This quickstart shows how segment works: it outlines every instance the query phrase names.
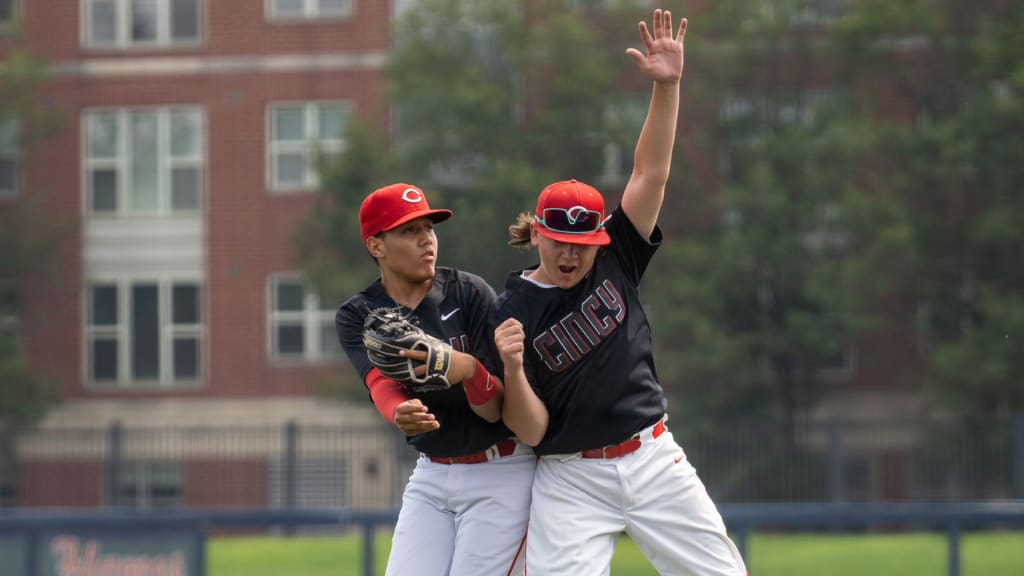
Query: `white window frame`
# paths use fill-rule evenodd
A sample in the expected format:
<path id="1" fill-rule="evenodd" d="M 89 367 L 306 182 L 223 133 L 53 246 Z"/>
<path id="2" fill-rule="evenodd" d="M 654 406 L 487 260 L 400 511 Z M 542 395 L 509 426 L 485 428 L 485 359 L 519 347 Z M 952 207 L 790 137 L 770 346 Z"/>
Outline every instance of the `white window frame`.
<path id="1" fill-rule="evenodd" d="M 718 166 L 719 174 L 728 178 L 735 161 L 732 157 L 733 149 L 739 147 L 757 147 L 763 143 L 766 133 L 766 126 L 771 112 L 775 115 L 774 119 L 782 123 L 807 127 L 813 124 L 820 110 L 844 96 L 838 89 L 830 86 L 805 89 L 793 94 L 789 103 L 774 110 L 769 110 L 769 100 L 763 96 L 756 96 L 748 92 L 734 92 L 725 94 L 720 100 L 718 119 L 720 125 L 733 121 L 744 116 L 751 116 L 756 127 L 742 138 L 724 141 L 719 149 Z"/>
<path id="2" fill-rule="evenodd" d="M 349 100 L 337 100 L 303 101 L 283 101 L 273 102 L 268 106 L 266 116 L 267 128 L 266 132 L 267 166 L 267 185 L 269 190 L 276 193 L 310 191 L 318 190 L 320 178 L 316 165 L 318 155 L 334 156 L 343 152 L 347 143 L 339 134 L 328 138 L 322 138 L 319 132 L 320 127 L 319 116 L 321 108 L 329 106 L 340 106 L 347 109 L 350 122 L 354 117 L 354 104 Z M 300 107 L 303 111 L 303 129 L 304 139 L 300 141 L 278 141 L 276 137 L 276 128 L 275 115 L 278 110 Z M 306 167 L 302 182 L 282 182 L 278 175 L 276 157 L 282 153 L 302 155 Z"/>
<path id="3" fill-rule="evenodd" d="M 813 0 L 805 5 L 803 9 L 792 16 L 794 24 L 799 25 L 820 26 L 834 23 L 842 18 L 849 13 L 851 5 L 851 0 Z"/>
<path id="4" fill-rule="evenodd" d="M 318 20 L 316 21 L 329 20 L 348 19 L 354 17 L 356 10 L 356 0 L 347 0 L 347 7 L 338 12 L 323 11 L 320 6 L 320 0 L 303 0 L 302 14 L 283 14 L 278 10 L 276 0 L 265 0 L 265 13 L 267 21 L 276 22 L 288 22 Z"/>
<path id="5" fill-rule="evenodd" d="M 197 19 L 197 37 L 193 39 L 177 40 L 171 36 L 171 27 L 172 15 L 170 11 L 174 0 L 154 0 L 157 4 L 157 27 L 155 40 L 149 41 L 134 41 L 131 37 L 131 20 L 130 16 L 131 0 L 81 0 L 81 43 L 84 48 L 104 50 L 108 49 L 129 50 L 195 48 L 204 44 L 206 29 L 206 5 L 210 0 L 198 0 Z M 94 6 L 98 2 L 113 2 L 115 7 L 115 32 L 113 41 L 99 41 L 93 38 L 92 17 Z"/>
<path id="6" fill-rule="evenodd" d="M 852 380 L 856 363 L 856 351 L 850 346 L 844 346 L 841 352 L 842 358 L 841 363 L 837 365 L 829 365 L 825 364 L 819 365 L 816 369 L 818 377 L 826 384 L 834 385 L 847 384 Z"/>
<path id="7" fill-rule="evenodd" d="M 626 142 L 635 142 L 635 137 L 625 138 L 625 133 L 639 134 L 645 121 L 649 106 L 649 96 L 645 93 L 626 93 L 607 106 L 603 113 L 609 140 L 602 146 L 603 160 L 602 171 L 598 181 L 604 185 L 620 185 L 626 183 L 631 175 L 635 148 Z"/>
<path id="8" fill-rule="evenodd" d="M 625 8 L 633 9 L 636 8 L 653 7 L 657 4 L 657 0 L 571 0 L 570 5 L 570 9 L 574 11 L 586 11 L 607 10 Z"/>
<path id="9" fill-rule="evenodd" d="M 96 218 L 148 216 L 166 216 L 197 215 L 203 213 L 207 197 L 206 126 L 204 110 L 199 106 L 103 108 L 90 108 L 82 112 L 81 121 L 83 168 L 82 186 L 83 210 L 86 217 Z M 155 112 L 157 116 L 158 178 L 158 204 L 155 210 L 144 210 L 132 209 L 130 205 L 132 173 L 132 164 L 130 156 L 130 134 L 132 113 Z M 172 176 L 174 168 L 191 168 L 198 170 L 199 195 L 197 208 L 174 210 L 172 206 Z M 90 155 L 90 131 L 92 122 L 100 116 L 114 115 L 117 144 L 114 158 L 94 157 Z M 178 113 L 195 115 L 197 125 L 195 150 L 191 155 L 173 156 L 171 152 L 171 116 Z M 116 189 L 116 208 L 111 211 L 98 211 L 93 208 L 92 190 L 92 170 L 113 169 L 115 173 Z"/>
<path id="10" fill-rule="evenodd" d="M 83 373 L 87 388 L 95 390 L 125 389 L 142 391 L 155 389 L 180 388 L 197 388 L 205 382 L 207 355 L 206 351 L 207 295 L 206 283 L 201 279 L 190 277 L 162 277 L 134 276 L 129 278 L 91 278 L 85 283 L 83 324 L 85 328 Z M 157 304 L 159 344 L 158 375 L 156 379 L 135 380 L 132 375 L 132 310 L 131 293 L 133 286 L 156 284 L 158 297 Z M 93 378 L 93 341 L 98 338 L 114 338 L 117 346 L 117 359 L 116 378 L 112 380 L 97 380 Z M 174 379 L 174 342 L 177 337 L 194 337 L 198 345 L 197 377 L 188 379 Z M 198 324 L 173 324 L 173 288 L 178 285 L 192 285 L 198 289 Z M 98 286 L 116 286 L 117 324 L 110 326 L 96 326 L 92 324 L 93 310 L 93 289 Z"/>
<path id="11" fill-rule="evenodd" d="M 143 511 L 176 509 L 180 507 L 183 501 L 184 477 L 183 465 L 180 461 L 172 460 L 128 459 L 122 461 L 115 491 L 116 502 L 109 503 L 132 510 Z M 153 488 L 172 484 L 176 490 L 176 494 L 172 501 L 159 500 L 152 495 Z M 129 487 L 136 489 L 134 497 L 130 502 L 127 496 L 122 496 L 121 491 Z M 167 476 L 171 477 L 171 482 L 167 482 Z"/>
<path id="12" fill-rule="evenodd" d="M 336 308 L 321 308 L 320 298 L 306 286 L 300 273 L 290 272 L 270 275 L 267 282 L 267 346 L 268 356 L 274 364 L 301 363 L 322 363 L 335 362 L 341 357 L 340 346 L 333 340 L 331 344 L 337 347 L 324 346 L 321 340 L 321 327 L 325 322 L 333 326 Z M 303 349 L 301 353 L 281 354 L 276 338 L 277 330 L 282 324 L 300 324 L 303 331 Z M 279 311 L 277 305 L 277 286 L 281 283 L 295 283 L 303 288 L 303 307 L 301 311 Z"/>
<path id="13" fill-rule="evenodd" d="M 17 198 L 20 193 L 22 174 L 22 155 L 19 143 L 19 136 L 20 132 L 18 118 L 12 117 L 3 121 L 4 125 L 0 125 L 0 133 L 5 130 L 11 130 L 12 136 L 11 141 L 5 146 L 4 142 L 0 139 L 0 159 L 11 161 L 14 165 L 14 187 L 10 189 L 0 188 L 0 200 L 11 199 Z"/>

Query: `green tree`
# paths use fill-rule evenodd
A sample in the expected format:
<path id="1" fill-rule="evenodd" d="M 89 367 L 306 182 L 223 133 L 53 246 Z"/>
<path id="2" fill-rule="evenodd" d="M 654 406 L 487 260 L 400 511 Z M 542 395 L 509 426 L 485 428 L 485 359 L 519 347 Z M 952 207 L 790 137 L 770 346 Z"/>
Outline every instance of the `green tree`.
<path id="1" fill-rule="evenodd" d="M 884 190 L 865 189 L 862 175 L 880 135 L 870 122 L 863 122 L 856 87 L 843 71 L 829 15 L 807 11 L 817 3 L 778 0 L 771 2 L 722 1 L 714 3 L 700 19 L 701 41 L 688 46 L 688 55 L 699 51 L 703 60 L 699 70 L 687 68 L 697 108 L 711 110 L 693 138 L 705 147 L 703 162 L 718 160 L 718 190 L 687 175 L 699 173 L 699 166 L 677 166 L 693 192 L 687 218 L 663 219 L 667 234 L 682 236 L 669 243 L 653 280 L 648 283 L 659 352 L 659 370 L 666 381 L 682 387 L 676 412 L 694 427 L 727 416 L 780 416 L 786 446 L 793 446 L 794 422 L 824 396 L 830 372 L 868 331 L 885 326 L 880 298 L 898 286 L 899 272 L 907 267 L 910 230 L 900 205 Z M 693 226 L 685 230 L 673 221 Z"/>
<path id="2" fill-rule="evenodd" d="M 896 3 L 873 0 L 864 2 L 845 30 L 844 43 L 849 52 L 862 54 L 865 72 L 878 79 L 907 113 L 908 120 L 891 125 L 879 149 L 879 169 L 914 214 L 913 239 L 917 260 L 906 303 L 921 311 L 920 335 L 929 390 L 943 407 L 955 413 L 989 418 L 1024 412 L 1024 354 L 1024 274 L 1018 260 L 1024 251 L 1024 192 L 1019 184 L 1024 178 L 1024 61 L 1020 56 L 1024 51 L 1024 5 L 1018 2 L 982 2 L 968 5 L 950 0 L 937 0 Z M 905 46 L 903 56 L 896 59 L 892 46 Z"/>
<path id="3" fill-rule="evenodd" d="M 309 276 L 319 286 L 342 285 L 325 279 L 341 273 L 360 278 L 344 288 L 346 294 L 373 278 L 372 265 L 358 241 L 355 206 L 375 186 L 392 181 L 408 181 L 426 188 L 433 204 L 453 208 L 457 217 L 439 228 L 443 264 L 465 268 L 481 275 L 499 289 L 509 269 L 529 263 L 513 250 L 504 247 L 507 227 L 519 212 L 531 209 L 539 188 L 555 179 L 572 178 L 596 182 L 603 171 L 603 147 L 628 138 L 629 156 L 641 123 L 634 121 L 631 134 L 609 111 L 621 96 L 615 82 L 630 63 L 623 50 L 637 40 L 610 41 L 585 24 L 564 0 L 539 5 L 499 0 L 419 0 L 396 19 L 389 68 L 389 108 L 394 111 L 394 134 L 371 159 L 354 138 L 341 158 L 325 165 L 324 189 L 333 197 L 345 200 L 319 203 L 297 251 Z M 631 16 L 617 19 L 618 24 L 650 16 L 634 10 Z M 352 274 L 354 260 L 360 261 L 359 274 Z"/>
<path id="4" fill-rule="evenodd" d="M 622 24 L 650 17 L 649 8 L 623 8 L 608 16 L 618 30 L 612 37 L 595 30 L 564 0 L 540 3 L 499 0 L 418 0 L 395 19 L 388 75 L 391 84 L 386 105 L 393 113 L 393 135 L 385 140 L 374 127 L 356 124 L 348 136 L 346 151 L 322 164 L 324 194 L 296 234 L 295 253 L 309 280 L 322 295 L 347 295 L 361 289 L 376 276 L 376 267 L 359 241 L 357 220 L 359 203 L 370 190 L 395 180 L 415 183 L 427 190 L 433 205 L 454 209 L 456 217 L 438 228 L 442 264 L 467 269 L 482 276 L 500 291 L 508 271 L 533 262 L 506 245 L 508 226 L 520 212 L 530 210 L 541 187 L 554 180 L 576 178 L 601 185 L 606 146 L 626 148 L 630 161 L 643 116 L 615 113 L 624 97 L 618 83 L 631 63 L 624 48 L 637 44 L 636 28 Z M 651 87 L 645 83 L 638 90 L 646 102 Z M 625 181 L 607 183 L 614 195 Z"/>
<path id="5" fill-rule="evenodd" d="M 54 252 L 59 230 L 43 211 L 41 195 L 30 195 L 23 189 L 18 191 L 19 200 L 0 209 L 0 280 L 0 432 L 10 432 L 35 422 L 56 398 L 54 383 L 33 374 L 26 362 L 20 340 L 18 319 L 22 304 L 22 293 L 27 283 L 45 271 L 50 262 L 49 256 Z M 27 157 L 36 144 L 56 129 L 56 118 L 40 108 L 36 97 L 40 84 L 46 79 L 46 64 L 27 51 L 16 38 L 15 48 L 0 65 L 0 132 L 4 132 L 0 146 L 11 146 L 20 150 L 19 157 Z"/>
<path id="6" fill-rule="evenodd" d="M 18 181 L 19 201 L 0 207 L 0 485 L 7 487 L 16 485 L 17 465 L 14 442 L 17 432 L 35 423 L 58 398 L 56 383 L 33 372 L 26 360 L 20 336 L 20 316 L 23 292 L 30 283 L 44 275 L 61 228 L 44 211 L 42 194 L 28 195 Z M 17 157 L 26 158 L 37 143 L 56 129 L 56 118 L 40 109 L 36 96 L 39 86 L 46 78 L 46 65 L 23 48 L 21 38 L 16 37 L 13 49 L 0 64 L 0 150 L 18 150 Z"/>
<path id="7" fill-rule="evenodd" d="M 589 25 L 563 0 L 539 3 L 492 0 L 421 0 L 396 22 L 395 45 L 389 72 L 392 84 L 391 102 L 398 118 L 394 148 L 396 171 L 421 184 L 458 214 L 451 224 L 438 228 L 446 263 L 470 269 L 500 287 L 508 270 L 525 264 L 516 251 L 501 249 L 507 239 L 506 229 L 518 213 L 530 209 L 540 188 L 553 180 L 575 178 L 599 184 L 604 146 L 614 143 L 629 147 L 629 158 L 641 123 L 635 120 L 628 135 L 615 131 L 614 116 L 608 113 L 623 96 L 617 84 L 630 62 L 623 50 L 636 40 L 606 35 Z M 645 11 L 628 11 L 614 20 L 616 26 L 650 16 Z"/>

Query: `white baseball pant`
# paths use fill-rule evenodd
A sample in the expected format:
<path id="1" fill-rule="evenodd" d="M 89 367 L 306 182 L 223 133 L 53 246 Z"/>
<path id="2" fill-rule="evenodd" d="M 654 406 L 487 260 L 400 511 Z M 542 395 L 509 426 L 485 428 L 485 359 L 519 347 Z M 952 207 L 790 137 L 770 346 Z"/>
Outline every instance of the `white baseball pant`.
<path id="1" fill-rule="evenodd" d="M 507 576 L 523 573 L 526 532 L 532 482 L 537 460 L 530 447 L 518 443 L 512 455 L 476 464 L 440 464 L 421 456 L 404 491 L 402 505 L 396 525 L 386 572 L 386 576 Z"/>
<path id="2" fill-rule="evenodd" d="M 608 575 L 617 537 L 625 530 L 661 575 L 699 576 L 747 576 L 746 568 L 737 548 L 727 534 L 721 516 L 682 449 L 667 430 L 656 438 L 651 437 L 653 426 L 640 433 L 641 447 L 623 457 L 604 459 L 584 459 L 576 455 L 541 456 L 534 479 L 527 551 L 527 575 L 532 576 L 557 575 Z"/>

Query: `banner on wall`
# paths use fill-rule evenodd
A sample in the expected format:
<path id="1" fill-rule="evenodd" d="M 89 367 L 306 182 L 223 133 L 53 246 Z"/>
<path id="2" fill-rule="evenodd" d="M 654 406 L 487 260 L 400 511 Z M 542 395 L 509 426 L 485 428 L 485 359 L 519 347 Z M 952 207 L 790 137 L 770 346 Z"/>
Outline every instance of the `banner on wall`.
<path id="1" fill-rule="evenodd" d="M 70 531 L 29 535 L 21 534 L 0 534 L 0 564 L 3 575 L 22 576 L 202 576 L 205 570 L 203 549 L 205 542 L 201 532 L 158 532 Z"/>

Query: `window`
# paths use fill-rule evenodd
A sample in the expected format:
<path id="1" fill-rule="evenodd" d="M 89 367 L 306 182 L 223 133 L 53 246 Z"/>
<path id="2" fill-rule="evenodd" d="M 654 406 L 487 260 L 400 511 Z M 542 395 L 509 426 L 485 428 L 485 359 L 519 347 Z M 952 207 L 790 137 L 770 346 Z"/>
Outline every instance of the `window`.
<path id="1" fill-rule="evenodd" d="M 597 10 L 609 10 L 619 8 L 634 8 L 651 7 L 655 5 L 654 0 L 571 0 L 571 9 L 578 11 Z"/>
<path id="2" fill-rule="evenodd" d="M 12 431 L 0 431 L 0 509 L 13 508 L 17 503 L 17 466 L 14 446 L 15 442 Z"/>
<path id="3" fill-rule="evenodd" d="M 130 48 L 195 46 L 200 43 L 202 36 L 202 22 L 203 0 L 85 0 L 85 45 L 92 48 Z"/>
<path id="4" fill-rule="evenodd" d="M 88 111 L 84 118 L 86 141 L 85 181 L 88 211 L 93 215 L 132 215 L 143 214 L 162 215 L 200 212 L 203 204 L 204 154 L 203 114 L 196 108 L 142 108 Z"/>
<path id="5" fill-rule="evenodd" d="M 0 121 L 0 199 L 17 197 L 20 180 L 20 149 L 18 139 L 19 125 L 16 119 L 11 118 Z"/>
<path id="6" fill-rule="evenodd" d="M 853 349 L 849 346 L 844 346 L 842 349 L 822 360 L 817 366 L 817 374 L 822 381 L 827 384 L 845 384 L 850 382 L 853 376 L 854 364 L 854 354 Z"/>
<path id="7" fill-rule="evenodd" d="M 17 16 L 17 0 L 0 0 L 0 30 L 12 26 Z"/>
<path id="8" fill-rule="evenodd" d="M 270 346 L 272 358 L 276 360 L 290 360 L 314 361 L 337 358 L 341 352 L 334 325 L 335 307 L 328 302 L 329 308 L 321 308 L 320 300 L 317 295 L 307 291 L 298 277 L 290 276 L 272 277 L 269 284 L 270 294 Z"/>
<path id="9" fill-rule="evenodd" d="M 204 331 L 204 317 L 201 285 L 195 281 L 179 280 L 164 281 L 148 280 L 129 281 L 94 281 L 90 283 L 88 295 L 88 353 L 88 381 L 96 387 L 144 388 L 195 385 L 201 380 Z"/>
<path id="10" fill-rule="evenodd" d="M 842 115 L 848 104 L 845 93 L 832 87 L 821 87 L 793 91 L 786 97 L 755 96 L 748 93 L 729 93 L 720 98 L 719 125 L 723 138 L 719 167 L 720 174 L 728 178 L 739 179 L 747 168 L 754 164 L 753 159 L 760 155 L 759 149 L 766 144 L 767 138 L 788 129 L 797 129 L 812 132 L 822 119 L 832 115 Z"/>
<path id="11" fill-rule="evenodd" d="M 270 188 L 275 191 L 304 190 L 314 189 L 319 186 L 319 177 L 316 170 L 317 154 L 336 155 L 342 151 L 345 143 L 343 137 L 350 121 L 351 107 L 347 102 L 330 102 L 281 104 L 274 104 L 270 110 L 270 119 L 268 153 Z"/>
<path id="12" fill-rule="evenodd" d="M 632 173 L 633 166 L 635 143 L 645 120 L 649 103 L 649 94 L 633 94 L 619 99 L 604 110 L 604 118 L 609 137 L 603 148 L 604 161 L 600 182 L 604 184 L 623 184 Z"/>
<path id="13" fill-rule="evenodd" d="M 14 482 L 11 480 L 0 479 L 0 509 L 14 508 L 16 506 L 17 494 Z"/>
<path id="14" fill-rule="evenodd" d="M 346 18 L 352 16 L 354 0 L 267 0 L 267 6 L 270 20 L 306 20 L 330 18 Z"/>
<path id="15" fill-rule="evenodd" d="M 840 203 L 833 201 L 827 201 L 818 207 L 816 216 L 813 226 L 807 231 L 804 241 L 805 247 L 812 253 L 832 256 L 836 258 L 842 258 L 847 254 L 852 243 L 852 236 L 842 215 L 842 209 Z"/>
<path id="16" fill-rule="evenodd" d="M 135 510 L 177 509 L 181 501 L 182 483 L 181 463 L 173 461 L 147 461 L 126 461 L 122 463 L 115 485 L 114 505 Z"/>
<path id="17" fill-rule="evenodd" d="M 850 6 L 850 0 L 806 0 L 793 17 L 794 23 L 811 25 L 832 23 L 842 18 L 849 12 Z"/>

